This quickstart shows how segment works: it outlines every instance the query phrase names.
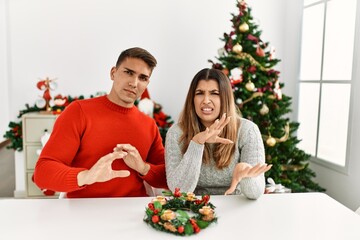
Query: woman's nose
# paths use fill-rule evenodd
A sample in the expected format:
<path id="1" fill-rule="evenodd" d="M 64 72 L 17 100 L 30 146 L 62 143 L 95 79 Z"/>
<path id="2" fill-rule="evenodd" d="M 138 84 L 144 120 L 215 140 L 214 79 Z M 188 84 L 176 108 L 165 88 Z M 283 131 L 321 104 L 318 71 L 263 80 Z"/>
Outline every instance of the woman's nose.
<path id="1" fill-rule="evenodd" d="M 204 95 L 204 97 L 203 102 L 206 103 L 206 104 L 211 102 L 211 100 L 209 96 L 208 95 Z"/>

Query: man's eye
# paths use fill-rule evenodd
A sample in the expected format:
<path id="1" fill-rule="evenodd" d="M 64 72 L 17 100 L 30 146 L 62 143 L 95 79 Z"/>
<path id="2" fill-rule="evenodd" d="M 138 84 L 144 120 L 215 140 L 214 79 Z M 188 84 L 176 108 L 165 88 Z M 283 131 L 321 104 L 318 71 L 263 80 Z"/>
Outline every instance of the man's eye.
<path id="1" fill-rule="evenodd" d="M 124 72 L 129 75 L 132 75 L 133 73 L 131 71 L 125 70 Z"/>
<path id="2" fill-rule="evenodd" d="M 144 81 L 148 81 L 148 77 L 140 77 L 140 80 Z"/>

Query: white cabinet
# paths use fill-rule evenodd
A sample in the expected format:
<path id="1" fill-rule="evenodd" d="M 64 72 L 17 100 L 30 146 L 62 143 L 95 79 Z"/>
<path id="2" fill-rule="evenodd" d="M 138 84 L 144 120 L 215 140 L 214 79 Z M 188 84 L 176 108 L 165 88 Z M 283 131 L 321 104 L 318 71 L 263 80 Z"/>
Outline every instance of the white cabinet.
<path id="1" fill-rule="evenodd" d="M 23 145 L 24 156 L 25 160 L 25 185 L 26 197 L 47 197 L 34 183 L 32 180 L 33 171 L 39 156 L 37 150 L 42 149 L 41 141 L 41 137 L 44 135 L 45 131 L 51 132 L 53 128 L 54 123 L 56 119 L 57 115 L 50 114 L 34 113 L 27 113 L 22 116 Z"/>

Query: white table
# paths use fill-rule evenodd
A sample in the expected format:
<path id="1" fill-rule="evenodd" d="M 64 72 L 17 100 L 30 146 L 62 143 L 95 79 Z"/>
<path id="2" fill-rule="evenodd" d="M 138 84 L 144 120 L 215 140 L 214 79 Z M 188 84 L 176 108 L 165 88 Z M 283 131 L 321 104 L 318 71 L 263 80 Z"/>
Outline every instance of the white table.
<path id="1" fill-rule="evenodd" d="M 216 207 L 216 213 L 218 217 L 218 221 L 199 233 L 185 239 L 259 239 L 263 240 L 267 239 L 302 240 L 308 239 L 335 240 L 360 240 L 360 216 L 325 194 L 321 193 L 294 193 L 292 194 L 267 194 L 255 201 L 246 199 L 242 196 L 212 196 L 210 200 Z M 104 240 L 137 239 L 158 239 L 183 238 L 168 233 L 157 231 L 146 224 L 143 220 L 145 208 L 152 198 L 113 198 L 91 199 L 4 199 L 0 200 L 0 240 L 20 239 L 49 240 L 65 239 Z"/>

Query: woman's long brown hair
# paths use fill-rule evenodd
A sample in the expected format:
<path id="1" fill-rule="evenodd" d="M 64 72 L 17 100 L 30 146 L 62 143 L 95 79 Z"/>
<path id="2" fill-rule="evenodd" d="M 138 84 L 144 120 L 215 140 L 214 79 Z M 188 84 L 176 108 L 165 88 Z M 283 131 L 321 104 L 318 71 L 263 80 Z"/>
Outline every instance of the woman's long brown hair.
<path id="1" fill-rule="evenodd" d="M 230 163 L 234 153 L 240 121 L 239 113 L 234 101 L 233 91 L 228 78 L 221 70 L 205 68 L 198 72 L 194 77 L 190 85 L 183 109 L 179 118 L 179 125 L 183 132 L 180 138 L 180 142 L 182 146 L 181 150 L 184 155 L 193 137 L 198 133 L 205 130 L 206 128 L 201 122 L 195 111 L 194 99 L 197 86 L 200 80 L 214 80 L 219 84 L 219 89 L 220 103 L 221 103 L 219 119 L 225 112 L 227 116 L 231 116 L 230 122 L 225 127 L 219 136 L 225 138 L 232 140 L 235 144 L 214 144 L 213 149 L 213 157 L 216 163 L 216 166 L 220 169 L 227 167 Z M 203 158 L 203 163 L 208 164 L 210 161 L 210 155 L 211 151 L 209 143 L 205 143 Z"/>

